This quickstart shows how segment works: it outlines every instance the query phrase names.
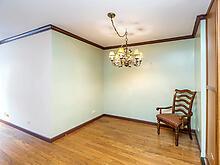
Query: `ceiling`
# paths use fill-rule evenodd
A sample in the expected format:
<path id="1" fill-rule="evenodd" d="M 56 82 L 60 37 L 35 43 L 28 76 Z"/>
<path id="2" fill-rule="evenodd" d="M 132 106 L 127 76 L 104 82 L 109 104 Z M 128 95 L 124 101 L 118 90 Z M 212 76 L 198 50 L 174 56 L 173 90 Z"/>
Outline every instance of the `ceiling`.
<path id="1" fill-rule="evenodd" d="M 211 0 L 76 0 L 0 0 L 0 40 L 4 39 L 23 32 L 42 26 L 49 24 L 52 24 L 79 36 L 103 46 L 109 46 L 121 44 L 123 40 L 117 37 L 111 25 L 111 23 L 107 15 L 108 12 L 112 11 L 116 13 L 115 24 L 122 34 L 127 27 L 129 43 L 141 42 L 187 35 L 191 35 L 197 15 L 205 14 L 207 10 Z"/>

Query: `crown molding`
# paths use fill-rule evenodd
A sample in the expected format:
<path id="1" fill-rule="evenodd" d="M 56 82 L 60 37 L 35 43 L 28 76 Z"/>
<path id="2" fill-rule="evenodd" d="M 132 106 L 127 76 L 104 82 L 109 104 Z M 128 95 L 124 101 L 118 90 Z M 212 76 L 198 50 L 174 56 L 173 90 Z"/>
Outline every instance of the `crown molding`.
<path id="1" fill-rule="evenodd" d="M 43 32 L 50 30 L 53 30 L 61 33 L 76 39 L 86 43 L 94 46 L 101 49 L 104 49 L 104 47 L 88 40 L 74 34 L 58 27 L 54 25 L 50 24 L 44 26 L 25 32 L 20 34 L 4 39 L 0 41 L 0 45 L 6 43 L 17 40 L 23 38 L 33 35 Z"/>
<path id="2" fill-rule="evenodd" d="M 156 40 L 147 41 L 134 43 L 128 44 L 128 46 L 137 46 L 151 44 L 159 43 L 168 42 L 182 40 L 190 39 L 195 38 L 191 35 L 185 35 L 187 36 L 182 36 L 170 38 L 168 38 Z M 112 49 L 121 47 L 121 45 L 116 45 L 114 46 L 110 46 L 104 47 L 104 50 Z"/>
<path id="3" fill-rule="evenodd" d="M 44 26 L 25 32 L 20 34 L 4 39 L 0 41 L 0 45 L 3 44 L 17 40 L 23 38 L 37 34 L 43 32 L 50 30 L 53 30 L 61 33 L 68 36 L 86 43 L 96 47 L 104 50 L 116 48 L 120 47 L 122 45 L 109 46 L 105 47 L 88 40 L 72 33 L 66 30 L 60 28 L 54 25 L 50 24 Z M 179 40 L 190 39 L 194 37 L 191 35 L 185 35 L 187 36 L 182 36 L 170 38 L 156 40 L 140 42 L 128 44 L 128 46 L 137 46 L 142 45 L 159 43 L 166 42 L 174 41 Z"/>
<path id="4" fill-rule="evenodd" d="M 211 1 L 207 10 L 206 14 L 202 14 L 197 16 L 195 21 L 192 34 L 190 35 L 183 36 L 170 38 L 162 39 L 150 41 L 140 42 L 128 44 L 128 46 L 135 46 L 151 44 L 166 42 L 170 42 L 173 41 L 189 39 L 194 38 L 196 37 L 196 33 L 197 33 L 200 22 L 202 20 L 206 19 L 206 18 L 210 11 L 212 7 L 215 0 L 211 0 Z M 110 46 L 104 47 L 104 50 L 112 49 L 120 47 L 122 45 L 116 45 L 114 46 Z"/>
<path id="5" fill-rule="evenodd" d="M 39 33 L 50 30 L 53 30 L 61 33 L 76 39 L 86 43 L 90 45 L 94 46 L 103 50 L 106 50 L 120 47 L 121 45 L 106 46 L 106 47 L 93 42 L 74 34 L 66 30 L 60 28 L 54 25 L 50 24 L 44 26 L 25 32 L 11 37 L 1 40 L 0 41 L 0 45 L 6 43 L 17 40 L 23 38 Z M 210 4 L 206 13 L 207 14 L 198 15 L 196 18 L 192 34 L 188 35 L 162 39 L 156 40 L 147 41 L 139 42 L 128 44 L 128 46 L 137 46 L 151 44 L 167 42 L 175 41 L 180 40 L 190 39 L 195 37 L 201 20 L 206 19 L 206 17 L 209 13 L 212 7 L 215 0 L 211 0 Z"/>
<path id="6" fill-rule="evenodd" d="M 70 32 L 65 30 L 53 25 L 51 25 L 51 29 L 55 31 L 59 32 L 66 35 L 81 41 L 94 46 L 101 49 L 104 49 L 104 47 L 98 44 L 93 42 L 81 37 Z"/>
<path id="7" fill-rule="evenodd" d="M 212 7 L 215 0 L 211 0 L 211 1 L 207 10 L 206 14 L 202 14 L 197 16 L 194 26 L 192 35 L 194 36 L 192 37 L 196 37 L 196 34 L 198 30 L 199 25 L 201 20 L 206 19 L 206 18 L 210 11 Z"/>
<path id="8" fill-rule="evenodd" d="M 201 20 L 206 19 L 206 15 L 198 15 L 195 22 L 192 34 L 193 37 L 196 37 L 196 34 L 198 30 L 199 25 Z"/>
<path id="9" fill-rule="evenodd" d="M 51 24 L 47 25 L 28 31 L 22 33 L 8 38 L 1 40 L 0 41 L 0 45 L 6 43 L 17 40 L 23 38 L 39 33 L 50 30 L 51 28 Z"/>

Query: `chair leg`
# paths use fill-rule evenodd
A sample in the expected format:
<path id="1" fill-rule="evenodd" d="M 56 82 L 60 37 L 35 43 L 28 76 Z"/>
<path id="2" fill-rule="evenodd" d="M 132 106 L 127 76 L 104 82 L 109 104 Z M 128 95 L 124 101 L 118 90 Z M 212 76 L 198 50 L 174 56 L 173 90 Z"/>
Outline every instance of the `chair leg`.
<path id="1" fill-rule="evenodd" d="M 175 131 L 175 145 L 178 146 L 179 134 L 179 128 L 176 128 Z"/>
<path id="2" fill-rule="evenodd" d="M 160 121 L 158 119 L 157 128 L 157 132 L 159 136 L 160 133 Z"/>
<path id="3" fill-rule="evenodd" d="M 186 126 L 188 127 L 188 131 L 190 139 L 192 140 L 192 135 L 191 131 L 192 133 L 191 128 L 191 124 L 190 123 Z"/>

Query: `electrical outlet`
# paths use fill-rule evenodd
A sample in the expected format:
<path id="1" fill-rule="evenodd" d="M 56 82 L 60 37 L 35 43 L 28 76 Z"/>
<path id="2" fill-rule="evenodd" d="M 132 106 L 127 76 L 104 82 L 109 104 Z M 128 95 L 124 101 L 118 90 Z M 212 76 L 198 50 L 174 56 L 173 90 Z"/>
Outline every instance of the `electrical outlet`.
<path id="1" fill-rule="evenodd" d="M 32 123 L 29 121 L 27 121 L 27 124 L 30 125 Z"/>
<path id="2" fill-rule="evenodd" d="M 95 114 L 96 112 L 94 109 L 91 113 L 91 114 Z"/>

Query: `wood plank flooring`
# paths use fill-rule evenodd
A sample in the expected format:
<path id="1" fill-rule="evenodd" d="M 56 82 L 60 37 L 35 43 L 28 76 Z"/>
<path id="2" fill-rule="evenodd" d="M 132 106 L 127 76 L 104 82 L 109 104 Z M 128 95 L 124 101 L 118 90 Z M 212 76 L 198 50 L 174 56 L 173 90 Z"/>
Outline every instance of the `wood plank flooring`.
<path id="1" fill-rule="evenodd" d="M 179 147 L 174 146 L 174 138 L 172 130 L 163 128 L 161 130 L 161 134 L 158 136 L 156 132 L 156 127 L 151 125 L 107 117 L 103 117 L 90 124 L 56 141 L 51 144 L 38 139 L 29 135 L 4 124 L 0 123 L 0 165 L 101 165 L 117 165 L 121 164 L 128 165 L 179 165 L 200 164 L 200 156 L 198 147 L 194 135 L 192 142 L 189 138 L 187 134 L 180 133 Z"/>

